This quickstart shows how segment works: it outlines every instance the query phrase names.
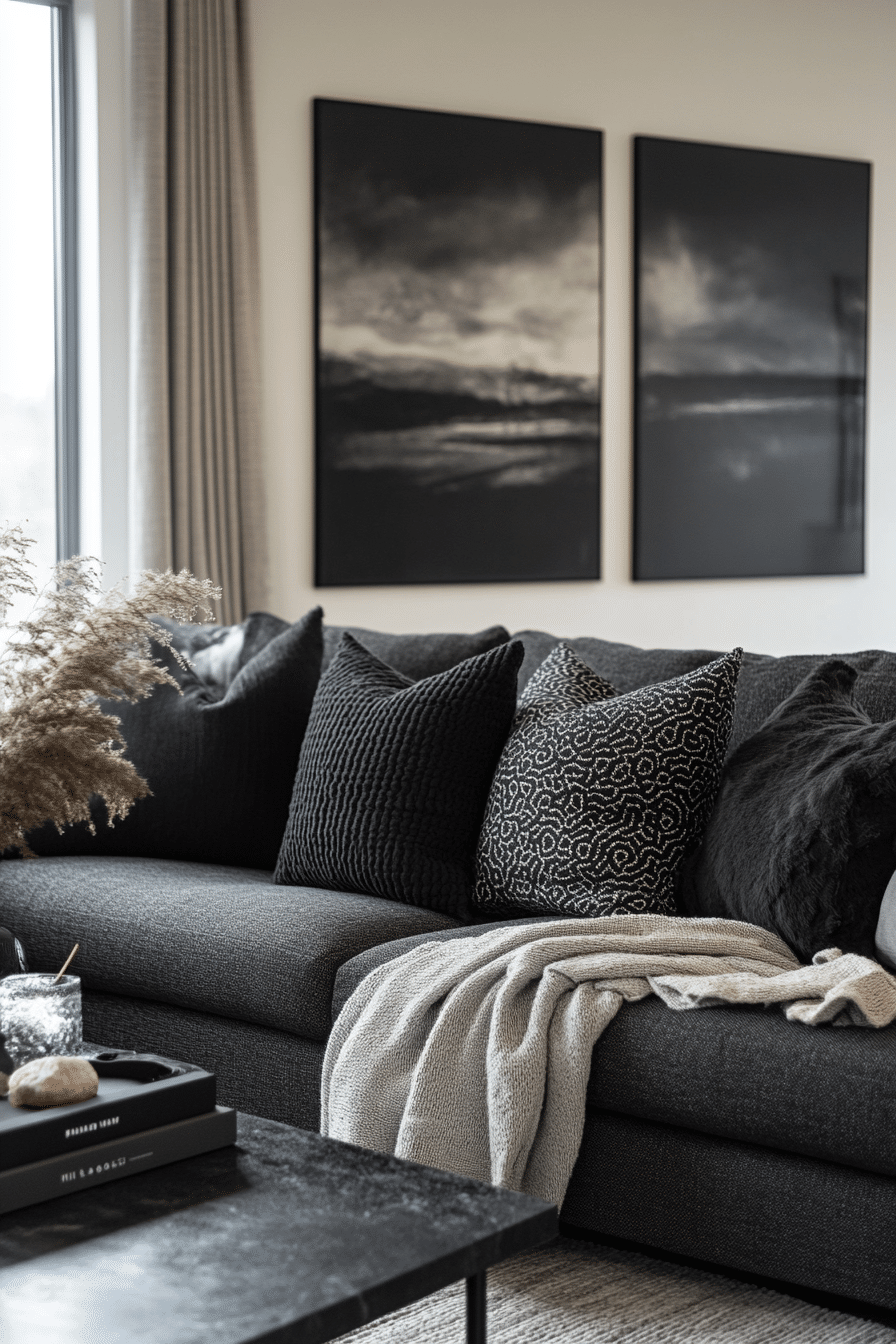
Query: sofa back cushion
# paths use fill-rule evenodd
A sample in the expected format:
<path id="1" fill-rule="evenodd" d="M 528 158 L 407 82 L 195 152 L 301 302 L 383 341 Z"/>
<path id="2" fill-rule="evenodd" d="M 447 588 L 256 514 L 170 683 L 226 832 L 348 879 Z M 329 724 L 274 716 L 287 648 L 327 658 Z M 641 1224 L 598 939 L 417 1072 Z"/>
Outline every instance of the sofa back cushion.
<path id="1" fill-rule="evenodd" d="M 158 685 L 150 696 L 135 703 L 104 700 L 103 709 L 120 717 L 127 755 L 153 792 L 137 801 L 124 819 L 109 828 L 105 803 L 97 797 L 90 806 L 95 834 L 85 822 L 69 827 L 60 835 L 51 823 L 29 833 L 28 841 L 36 855 L 122 855 L 186 860 L 273 869 L 286 823 L 299 752 L 319 677 L 322 641 L 319 607 L 269 641 L 237 671 L 223 692 L 178 663 L 170 650 L 156 646 L 155 652 L 177 681 L 182 694 L 170 685 Z"/>
<path id="2" fill-rule="evenodd" d="M 366 649 L 381 661 L 414 681 L 438 674 L 468 659 L 507 642 L 510 637 L 505 627 L 497 625 L 475 633 L 454 633 L 394 634 L 355 627 L 325 625 L 322 671 L 326 671 L 335 656 L 344 633 L 348 633 Z"/>
<path id="3" fill-rule="evenodd" d="M 874 723 L 896 718 L 896 653 L 872 650 L 842 655 L 816 654 L 774 656 L 745 652 L 742 659 L 729 752 L 733 751 L 748 737 L 757 731 L 776 707 L 786 699 L 806 677 L 830 656 L 842 656 L 858 673 L 855 691 L 857 700 Z M 704 665 L 722 656 L 717 650 L 646 649 L 591 637 L 565 639 L 582 660 L 623 693 L 680 675 Z M 513 636 L 522 641 L 525 651 L 520 673 L 521 691 L 533 674 L 560 640 L 547 632 L 526 630 Z"/>
<path id="4" fill-rule="evenodd" d="M 348 632 L 384 662 L 414 680 L 437 674 L 469 658 L 508 641 L 509 635 L 505 627 L 497 625 L 475 633 L 423 633 L 395 634 L 361 628 L 324 624 L 321 672 L 326 670 L 336 653 L 343 633 Z M 194 672 L 215 695 L 223 696 L 234 677 L 266 644 L 289 628 L 289 622 L 266 612 L 252 612 L 242 622 L 229 626 L 181 623 L 157 616 L 156 621 L 171 632 L 173 646 L 189 658 Z"/>

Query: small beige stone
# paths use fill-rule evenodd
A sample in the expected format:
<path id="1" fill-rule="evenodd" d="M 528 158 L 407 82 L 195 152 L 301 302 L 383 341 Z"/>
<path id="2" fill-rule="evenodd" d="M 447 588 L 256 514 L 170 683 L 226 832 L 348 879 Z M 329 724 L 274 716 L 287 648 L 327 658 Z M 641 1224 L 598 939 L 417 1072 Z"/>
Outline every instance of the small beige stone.
<path id="1" fill-rule="evenodd" d="M 16 1070 L 8 1079 L 9 1100 L 12 1105 L 42 1108 L 73 1104 L 91 1099 L 98 1093 L 98 1074 L 85 1058 L 52 1056 L 30 1061 Z"/>

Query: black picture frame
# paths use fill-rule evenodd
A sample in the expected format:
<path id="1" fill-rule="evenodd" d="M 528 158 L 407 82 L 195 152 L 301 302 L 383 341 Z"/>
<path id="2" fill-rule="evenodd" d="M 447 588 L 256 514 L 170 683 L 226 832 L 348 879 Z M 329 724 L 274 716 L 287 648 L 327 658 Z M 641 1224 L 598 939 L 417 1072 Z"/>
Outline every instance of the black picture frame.
<path id="1" fill-rule="evenodd" d="M 595 579 L 600 575 L 600 452 L 602 131 L 590 129 L 328 99 L 313 100 L 315 182 L 315 584 L 335 586 Z"/>
<path id="2" fill-rule="evenodd" d="M 641 136 L 634 138 L 635 349 L 633 578 L 651 580 L 854 574 L 864 573 L 864 476 L 870 163 L 851 160 Z"/>

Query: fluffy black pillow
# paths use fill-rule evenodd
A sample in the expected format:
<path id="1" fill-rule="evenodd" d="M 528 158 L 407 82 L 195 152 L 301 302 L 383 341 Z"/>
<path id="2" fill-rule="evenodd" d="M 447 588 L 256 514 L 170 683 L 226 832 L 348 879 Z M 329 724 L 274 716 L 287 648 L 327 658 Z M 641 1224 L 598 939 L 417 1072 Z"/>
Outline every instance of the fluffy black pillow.
<path id="1" fill-rule="evenodd" d="M 684 866 L 679 893 L 680 906 L 689 914 L 722 916 L 755 923 L 778 934 L 806 962 L 818 951 L 831 946 L 873 957 L 875 930 L 883 895 L 896 863 L 896 722 L 874 724 L 854 700 L 857 670 L 841 659 L 829 659 L 810 675 L 732 755 L 725 768 L 718 798 L 700 851 Z"/>
<path id="2" fill-rule="evenodd" d="M 233 677 L 223 694 L 177 663 L 170 651 L 155 645 L 155 652 L 180 685 L 182 696 L 171 686 L 158 686 L 150 696 L 134 704 L 104 700 L 103 708 L 121 719 L 127 755 L 152 789 L 152 796 L 137 801 L 128 816 L 108 827 L 105 804 L 97 797 L 91 807 L 95 836 L 84 823 L 67 828 L 61 835 L 49 824 L 29 833 L 28 842 L 37 855 L 108 854 L 178 859 L 272 869 L 275 865 L 287 818 L 299 753 L 319 676 L 322 648 L 322 611 L 318 608 L 268 642 Z"/>
<path id="3" fill-rule="evenodd" d="M 462 919 L 468 915 L 476 844 L 492 776 L 512 720 L 522 645 L 508 642 L 437 675 L 415 682 L 386 665 L 346 633 L 334 661 L 320 681 L 299 762 L 289 819 L 274 881 L 365 893 L 433 909 Z"/>
<path id="4" fill-rule="evenodd" d="M 475 904 L 485 912 L 511 908 L 591 917 L 620 913 L 675 913 L 674 881 L 683 858 L 698 843 L 714 800 L 732 723 L 740 650 L 677 678 L 618 696 L 563 644 L 550 655 L 525 691 L 515 729 L 497 770 L 478 850 Z"/>

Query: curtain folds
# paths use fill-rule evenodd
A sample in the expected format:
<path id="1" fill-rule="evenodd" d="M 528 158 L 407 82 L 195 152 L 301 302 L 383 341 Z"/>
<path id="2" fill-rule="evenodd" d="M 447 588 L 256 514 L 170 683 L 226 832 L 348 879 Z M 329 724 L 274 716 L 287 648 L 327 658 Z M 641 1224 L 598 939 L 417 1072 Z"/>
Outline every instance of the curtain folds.
<path id="1" fill-rule="evenodd" d="M 245 20 L 241 0 L 132 0 L 130 19 L 131 141 L 131 268 L 129 522 L 131 568 L 186 568 L 223 586 L 219 620 L 240 621 L 250 607 L 264 605 L 267 583 L 260 461 L 259 293 L 257 220 L 251 90 Z"/>

